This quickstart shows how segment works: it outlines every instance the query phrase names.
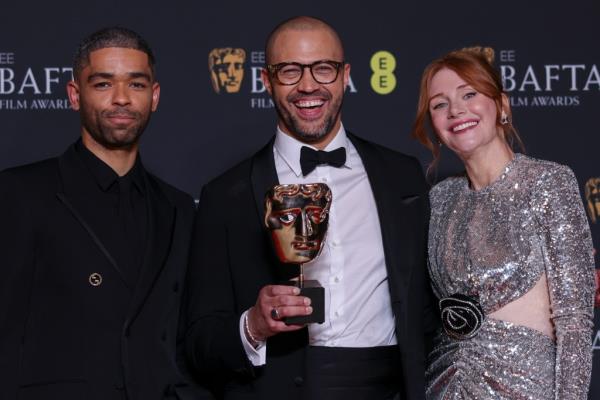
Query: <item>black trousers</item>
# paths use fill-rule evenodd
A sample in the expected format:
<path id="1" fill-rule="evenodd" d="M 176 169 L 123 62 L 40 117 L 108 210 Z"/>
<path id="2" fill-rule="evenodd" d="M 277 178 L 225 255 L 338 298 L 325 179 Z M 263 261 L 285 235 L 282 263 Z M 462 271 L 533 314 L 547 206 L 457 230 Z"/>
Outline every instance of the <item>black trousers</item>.
<path id="1" fill-rule="evenodd" d="M 319 347 L 313 346 L 308 349 L 306 364 L 306 377 L 303 396 L 304 400 L 385 400 L 400 399 L 401 385 L 399 352 L 397 346 L 389 346 L 366 348 Z"/>

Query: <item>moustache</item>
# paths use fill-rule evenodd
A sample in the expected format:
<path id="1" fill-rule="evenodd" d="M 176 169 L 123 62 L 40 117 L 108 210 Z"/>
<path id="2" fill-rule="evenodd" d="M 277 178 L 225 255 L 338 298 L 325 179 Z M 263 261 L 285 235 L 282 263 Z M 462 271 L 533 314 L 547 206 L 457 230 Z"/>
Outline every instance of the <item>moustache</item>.
<path id="1" fill-rule="evenodd" d="M 322 90 L 318 90 L 316 91 L 311 93 L 307 95 L 308 94 L 296 93 L 292 93 L 287 96 L 287 101 L 290 102 L 295 102 L 300 100 L 304 98 L 311 98 L 320 97 L 324 99 L 325 100 L 331 100 L 332 96 L 330 92 Z"/>
<path id="2" fill-rule="evenodd" d="M 100 114 L 104 117 L 109 118 L 120 118 L 118 117 L 125 118 L 130 118 L 135 119 L 139 118 L 139 113 L 137 112 L 132 111 L 124 109 L 115 109 L 117 110 L 112 110 L 104 111 Z"/>

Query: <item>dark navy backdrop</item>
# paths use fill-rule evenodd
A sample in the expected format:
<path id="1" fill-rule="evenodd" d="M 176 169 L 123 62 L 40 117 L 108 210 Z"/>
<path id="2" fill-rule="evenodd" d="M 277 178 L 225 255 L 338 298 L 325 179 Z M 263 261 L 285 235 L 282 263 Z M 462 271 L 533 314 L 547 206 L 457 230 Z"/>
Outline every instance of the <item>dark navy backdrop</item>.
<path id="1" fill-rule="evenodd" d="M 343 117 L 346 128 L 369 139 L 418 156 L 425 165 L 430 156 L 408 136 L 415 110 L 420 72 L 430 60 L 452 49 L 478 44 L 494 47 L 513 104 L 514 120 L 531 155 L 571 165 L 578 177 L 584 199 L 586 183 L 600 176 L 599 153 L 600 60 L 598 48 L 600 5 L 597 1 L 539 2 L 530 3 L 513 0 L 493 3 L 477 1 L 431 2 L 363 2 L 357 7 L 344 2 L 306 1 L 296 2 L 270 1 L 206 2 L 129 2 L 109 0 L 102 2 L 55 1 L 51 2 L 5 2 L 0 9 L 0 168 L 24 163 L 58 154 L 78 136 L 78 115 L 68 108 L 64 86 L 70 75 L 71 56 L 81 37 L 103 26 L 119 24 L 139 31 L 154 47 L 162 90 L 158 112 L 154 114 L 143 141 L 143 158 L 147 167 L 166 180 L 197 197 L 202 184 L 261 146 L 274 133 L 275 113 L 261 83 L 257 81 L 259 67 L 263 64 L 263 40 L 276 23 L 295 14 L 315 15 L 332 23 L 340 33 L 346 48 L 346 60 L 352 64 L 352 85 L 345 98 Z M 208 53 L 215 48 L 244 49 L 243 80 L 237 93 L 214 92 L 208 68 Z M 444 153 L 440 176 L 455 172 L 461 167 L 451 155 Z M 591 398 L 600 398 L 600 351 L 595 355 L 595 373 Z M 600 222 L 591 224 L 596 245 L 600 243 Z M 600 324 L 598 320 L 593 343 L 600 350 Z"/>

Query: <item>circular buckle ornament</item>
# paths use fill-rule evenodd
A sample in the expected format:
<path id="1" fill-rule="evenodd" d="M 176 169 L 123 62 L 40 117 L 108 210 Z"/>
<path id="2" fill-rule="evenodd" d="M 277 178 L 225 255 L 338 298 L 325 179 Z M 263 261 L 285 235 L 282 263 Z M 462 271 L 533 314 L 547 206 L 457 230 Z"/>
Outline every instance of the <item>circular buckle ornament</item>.
<path id="1" fill-rule="evenodd" d="M 441 312 L 442 323 L 445 331 L 450 337 L 460 340 L 470 339 L 476 336 L 485 318 L 483 310 L 477 299 L 463 294 L 456 293 L 448 297 L 440 299 L 439 304 Z"/>
<path id="2" fill-rule="evenodd" d="M 88 280 L 90 284 L 91 285 L 95 287 L 96 287 L 102 284 L 103 277 L 98 273 L 96 271 L 89 276 Z"/>

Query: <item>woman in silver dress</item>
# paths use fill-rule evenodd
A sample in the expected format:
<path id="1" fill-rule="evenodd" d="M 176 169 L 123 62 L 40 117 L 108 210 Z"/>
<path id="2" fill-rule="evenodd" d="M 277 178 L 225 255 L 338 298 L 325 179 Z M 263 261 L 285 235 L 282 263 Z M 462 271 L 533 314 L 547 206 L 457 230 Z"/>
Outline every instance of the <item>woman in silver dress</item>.
<path id="1" fill-rule="evenodd" d="M 493 56 L 491 49 L 470 48 L 452 52 L 432 62 L 424 71 L 413 135 L 432 151 L 436 163 L 442 145 L 450 149 L 463 161 L 467 173 L 444 180 L 433 188 L 430 193 L 431 211 L 429 242 L 429 266 L 433 289 L 440 300 L 443 327 L 428 360 L 426 399 L 586 399 L 591 373 L 591 334 L 595 285 L 591 237 L 575 177 L 568 167 L 552 162 L 537 159 L 514 152 L 512 144 L 521 142 L 512 125 L 510 103 L 502 88 L 500 76 L 492 66 Z M 428 136 L 426 124 L 431 125 L 435 134 Z"/>

